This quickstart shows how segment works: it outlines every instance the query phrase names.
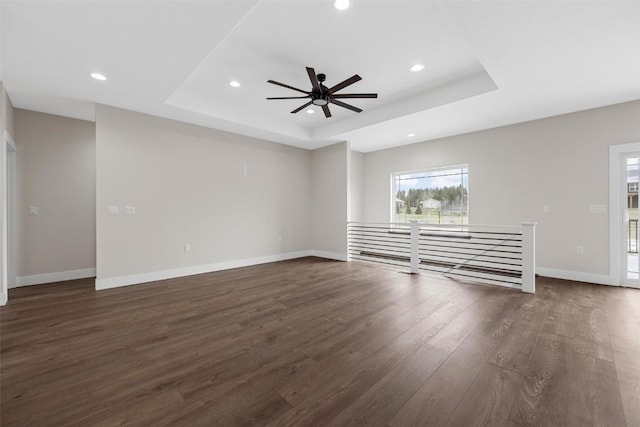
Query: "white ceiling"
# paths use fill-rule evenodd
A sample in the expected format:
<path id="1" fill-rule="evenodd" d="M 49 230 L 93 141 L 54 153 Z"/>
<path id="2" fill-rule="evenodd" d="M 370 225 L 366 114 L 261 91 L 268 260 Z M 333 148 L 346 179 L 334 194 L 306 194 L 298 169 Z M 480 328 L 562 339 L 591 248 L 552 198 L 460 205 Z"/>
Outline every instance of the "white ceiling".
<path id="1" fill-rule="evenodd" d="M 1 77 L 16 107 L 93 120 L 96 102 L 306 148 L 313 148 L 348 139 L 354 149 L 365 152 L 612 104 L 640 98 L 640 1 L 400 1 L 352 0 L 350 9 L 340 12 L 334 8 L 331 0 L 141 1 L 1 1 Z M 359 114 L 331 105 L 332 118 L 326 119 L 320 109 L 315 114 L 289 113 L 306 100 L 266 101 L 267 96 L 295 96 L 299 93 L 267 83 L 268 78 L 309 91 L 306 65 L 326 74 L 329 87 L 357 73 L 364 79 L 341 92 L 378 92 L 378 99 L 347 100 L 365 111 Z M 101 83 L 88 76 L 97 70 L 109 78 Z M 408 68 L 415 63 L 426 64 L 425 70 L 414 74 Z M 239 80 L 241 88 L 229 87 L 230 80 Z"/>

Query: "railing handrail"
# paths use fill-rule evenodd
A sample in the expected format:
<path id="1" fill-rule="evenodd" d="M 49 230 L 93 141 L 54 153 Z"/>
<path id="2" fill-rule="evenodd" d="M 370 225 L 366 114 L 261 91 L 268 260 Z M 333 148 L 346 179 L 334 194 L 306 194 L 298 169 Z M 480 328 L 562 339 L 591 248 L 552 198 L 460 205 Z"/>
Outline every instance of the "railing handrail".
<path id="1" fill-rule="evenodd" d="M 523 226 L 519 225 L 502 225 L 480 224 L 431 224 L 417 221 L 420 227 L 420 228 L 427 227 L 439 228 L 456 227 L 463 227 L 486 228 L 504 229 L 521 230 Z M 402 226 L 410 228 L 411 222 L 376 222 L 354 221 L 348 221 L 347 224 L 350 225 L 376 225 L 393 226 Z"/>

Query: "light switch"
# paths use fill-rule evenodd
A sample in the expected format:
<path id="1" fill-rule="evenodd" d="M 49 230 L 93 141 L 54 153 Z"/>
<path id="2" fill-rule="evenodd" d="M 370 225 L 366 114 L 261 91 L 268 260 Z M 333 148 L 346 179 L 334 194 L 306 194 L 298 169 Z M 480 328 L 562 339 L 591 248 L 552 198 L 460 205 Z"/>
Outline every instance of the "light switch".
<path id="1" fill-rule="evenodd" d="M 111 205 L 107 207 L 107 214 L 110 215 L 118 215 L 119 213 L 119 208 L 120 207 Z"/>
<path id="2" fill-rule="evenodd" d="M 604 214 L 607 212 L 607 208 L 606 205 L 598 204 L 593 204 L 595 205 L 590 205 L 590 212 L 596 214 Z"/>
<path id="3" fill-rule="evenodd" d="M 30 216 L 34 216 L 38 215 L 38 207 L 36 206 L 30 206 L 29 209 L 29 214 Z"/>
<path id="4" fill-rule="evenodd" d="M 125 206 L 124 209 L 124 214 L 127 215 L 136 215 L 136 210 L 135 206 Z"/>

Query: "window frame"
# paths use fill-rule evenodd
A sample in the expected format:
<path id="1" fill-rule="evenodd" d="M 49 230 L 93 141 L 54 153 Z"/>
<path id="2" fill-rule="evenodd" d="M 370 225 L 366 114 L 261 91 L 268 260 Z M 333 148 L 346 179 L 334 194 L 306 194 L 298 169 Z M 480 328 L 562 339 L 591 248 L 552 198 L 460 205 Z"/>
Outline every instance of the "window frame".
<path id="1" fill-rule="evenodd" d="M 453 165 L 432 167 L 394 172 L 390 174 L 390 193 L 389 213 L 390 223 L 394 224 L 398 223 L 396 216 L 396 197 L 398 189 L 396 187 L 396 177 L 400 175 L 406 175 L 422 173 L 427 173 L 455 169 L 466 169 L 467 181 L 466 189 L 467 193 L 466 203 L 467 207 L 467 224 L 454 224 L 457 225 L 466 225 L 471 224 L 471 193 L 470 189 L 471 185 L 471 169 L 469 163 L 462 163 Z M 420 221 L 421 224 L 430 225 L 439 225 L 437 224 L 431 224 Z"/>

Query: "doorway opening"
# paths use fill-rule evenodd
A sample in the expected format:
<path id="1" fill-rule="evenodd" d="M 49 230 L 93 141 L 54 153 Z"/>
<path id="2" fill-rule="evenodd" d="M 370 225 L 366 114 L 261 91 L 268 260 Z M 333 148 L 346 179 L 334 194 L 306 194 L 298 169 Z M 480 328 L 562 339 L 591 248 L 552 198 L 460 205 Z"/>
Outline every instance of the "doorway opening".
<path id="1" fill-rule="evenodd" d="M 639 244 L 638 209 L 638 171 L 640 158 L 636 153 L 625 157 L 624 185 L 626 189 L 626 195 L 624 208 L 625 230 L 624 236 L 626 252 L 626 262 L 623 270 L 626 280 L 640 280 Z"/>
<path id="2" fill-rule="evenodd" d="M 640 288 L 640 216 L 639 212 L 640 202 L 639 198 L 640 174 L 640 142 L 620 145 L 611 146 L 609 159 L 610 167 L 610 219 L 610 283 L 614 285 L 620 285 Z"/>
<path id="3" fill-rule="evenodd" d="M 16 194 L 16 146 L 10 134 L 5 130 L 2 141 L 4 155 L 5 187 L 4 191 L 5 199 L 3 205 L 4 209 L 2 213 L 2 228 L 3 234 L 2 249 L 2 282 L 4 285 L 2 288 L 2 300 L 0 304 L 6 304 L 8 297 L 8 288 L 14 287 L 16 282 L 15 241 L 15 216 Z"/>

